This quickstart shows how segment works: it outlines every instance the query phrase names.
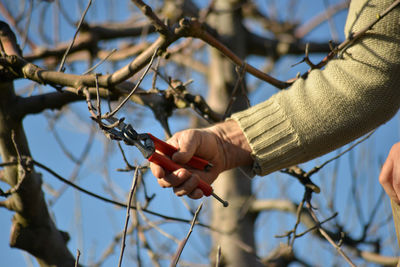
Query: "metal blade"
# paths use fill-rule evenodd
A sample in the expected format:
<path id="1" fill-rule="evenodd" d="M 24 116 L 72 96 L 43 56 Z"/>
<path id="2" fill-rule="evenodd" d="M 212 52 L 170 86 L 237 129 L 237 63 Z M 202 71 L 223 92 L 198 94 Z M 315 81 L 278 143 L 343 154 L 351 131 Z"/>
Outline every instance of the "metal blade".
<path id="1" fill-rule="evenodd" d="M 119 121 L 121 121 L 114 117 L 110 117 L 105 119 L 108 123 L 113 124 Z M 122 121 L 115 127 L 122 131 L 127 125 L 127 124 Z"/>

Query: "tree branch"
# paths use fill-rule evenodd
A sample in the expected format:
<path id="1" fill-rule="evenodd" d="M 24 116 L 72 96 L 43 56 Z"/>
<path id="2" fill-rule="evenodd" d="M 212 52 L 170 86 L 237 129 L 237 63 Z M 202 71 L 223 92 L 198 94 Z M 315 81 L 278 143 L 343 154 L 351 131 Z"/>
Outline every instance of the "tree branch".
<path id="1" fill-rule="evenodd" d="M 154 27 L 149 22 L 141 22 L 133 24 L 125 22 L 123 23 L 117 23 L 109 24 L 111 23 L 96 25 L 84 24 L 82 32 L 77 38 L 69 53 L 75 53 L 84 50 L 88 50 L 93 52 L 97 51 L 98 43 L 99 41 L 116 39 L 117 38 L 130 38 L 140 36 L 144 31 L 151 33 L 155 31 Z M 61 58 L 67 49 L 69 44 L 70 43 L 62 43 L 53 48 L 38 47 L 31 53 L 24 56 L 25 59 L 30 62 L 40 59 L 45 59 L 51 57 Z"/>
<path id="2" fill-rule="evenodd" d="M 91 5 L 92 1 L 93 0 L 89 0 L 86 8 L 83 13 L 79 22 L 77 28 L 73 37 L 64 54 L 61 61 L 60 65 L 58 69 L 59 72 L 64 72 L 64 67 L 65 61 L 73 45 L 80 30 L 81 26 L 88 11 Z"/>
<path id="3" fill-rule="evenodd" d="M 339 3 L 331 6 L 332 7 L 327 8 L 324 12 L 312 18 L 307 22 L 300 26 L 296 28 L 294 34 L 295 38 L 300 39 L 305 37 L 303 36 L 305 36 L 319 25 L 324 22 L 328 19 L 332 17 L 339 12 L 348 8 L 350 2 L 349 0 L 345 0 L 345 1 Z"/>
<path id="4" fill-rule="evenodd" d="M 293 55 L 299 55 L 304 54 L 305 49 L 307 44 L 309 45 L 309 53 L 329 53 L 331 50 L 331 46 L 326 42 L 313 42 L 305 43 L 302 41 L 292 41 L 286 42 L 282 40 L 266 38 L 251 32 L 247 32 L 247 39 L 249 50 L 252 55 L 265 56 L 278 56 L 290 54 Z"/>
<path id="5" fill-rule="evenodd" d="M 180 243 L 173 259 L 170 264 L 171 267 L 175 267 L 177 264 L 185 246 L 192 232 L 198 216 L 202 208 L 203 204 L 202 202 L 198 207 L 193 217 L 190 228 L 187 234 L 187 235 Z"/>

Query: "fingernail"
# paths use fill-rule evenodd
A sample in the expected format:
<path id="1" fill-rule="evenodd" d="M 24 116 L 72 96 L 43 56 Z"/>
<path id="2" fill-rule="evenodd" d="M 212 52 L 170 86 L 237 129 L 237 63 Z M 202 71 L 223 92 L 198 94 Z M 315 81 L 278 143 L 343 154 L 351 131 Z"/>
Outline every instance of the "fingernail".
<path id="1" fill-rule="evenodd" d="M 182 179 L 185 178 L 185 172 L 183 170 L 179 170 L 176 174 L 177 177 Z"/>

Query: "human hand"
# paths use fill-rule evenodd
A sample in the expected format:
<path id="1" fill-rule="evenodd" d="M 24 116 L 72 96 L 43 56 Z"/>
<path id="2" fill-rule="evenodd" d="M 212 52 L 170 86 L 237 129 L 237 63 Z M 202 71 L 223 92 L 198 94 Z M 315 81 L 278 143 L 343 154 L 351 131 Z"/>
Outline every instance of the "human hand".
<path id="1" fill-rule="evenodd" d="M 400 204 L 400 142 L 393 145 L 385 162 L 383 166 L 379 177 L 379 181 L 387 194 L 392 200 L 398 204 Z"/>
<path id="2" fill-rule="evenodd" d="M 158 179 L 158 183 L 163 187 L 172 187 L 176 195 L 180 196 L 187 195 L 195 200 L 202 197 L 203 193 L 197 186 L 200 178 L 210 185 L 218 176 L 223 171 L 242 165 L 249 165 L 252 163 L 251 150 L 243 133 L 238 125 L 235 121 L 230 120 L 205 129 L 191 129 L 182 131 L 177 133 L 170 139 L 167 142 L 177 148 L 178 152 L 174 153 L 171 159 L 183 167 L 171 173 L 165 170 L 159 165 L 152 163 L 150 165 L 151 170 Z M 214 166 L 208 171 L 199 170 L 188 167 L 184 165 L 191 159 L 193 155 L 195 155 L 206 160 Z"/>

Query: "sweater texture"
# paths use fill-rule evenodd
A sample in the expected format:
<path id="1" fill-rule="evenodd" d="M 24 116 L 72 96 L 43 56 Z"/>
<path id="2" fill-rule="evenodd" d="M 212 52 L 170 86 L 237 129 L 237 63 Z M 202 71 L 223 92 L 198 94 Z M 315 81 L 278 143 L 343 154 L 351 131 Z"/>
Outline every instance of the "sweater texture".
<path id="1" fill-rule="evenodd" d="M 341 52 L 341 56 L 330 61 L 323 70 L 312 70 L 306 79 L 298 79 L 289 89 L 278 92 L 266 101 L 241 112 L 234 114 L 230 117 L 238 122 L 252 149 L 252 154 L 255 163 L 253 170 L 257 175 L 265 175 L 274 171 L 310 160 L 338 148 L 378 127 L 394 116 L 399 108 L 400 98 L 400 7 L 397 7 L 358 40 Z M 346 37 L 357 32 L 376 19 L 377 15 L 386 9 L 392 4 L 394 0 L 352 0 L 350 6 L 345 28 Z"/>

